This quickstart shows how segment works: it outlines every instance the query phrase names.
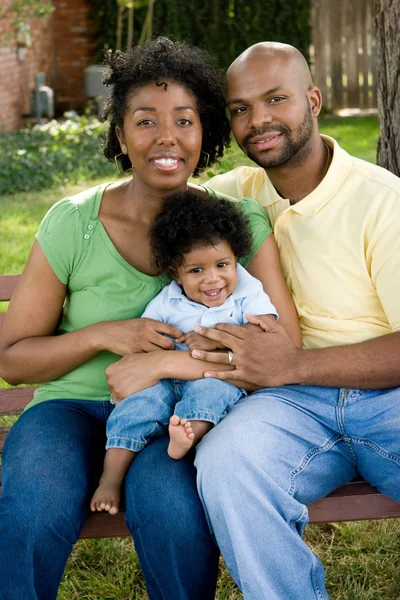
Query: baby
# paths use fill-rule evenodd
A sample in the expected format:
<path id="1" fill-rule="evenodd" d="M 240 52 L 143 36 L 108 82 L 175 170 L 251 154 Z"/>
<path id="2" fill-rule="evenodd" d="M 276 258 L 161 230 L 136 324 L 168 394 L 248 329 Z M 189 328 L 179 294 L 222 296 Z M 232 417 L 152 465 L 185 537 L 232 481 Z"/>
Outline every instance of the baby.
<path id="1" fill-rule="evenodd" d="M 186 333 L 176 340 L 176 350 L 186 350 L 196 348 L 211 350 L 217 349 L 216 343 L 197 334 L 192 330 L 199 324 L 209 327 L 221 322 L 243 325 L 247 322 L 245 314 L 278 316 L 260 282 L 249 274 L 236 260 L 251 253 L 251 233 L 246 219 L 235 202 L 196 194 L 188 191 L 167 200 L 152 229 L 151 247 L 154 261 L 160 272 L 169 273 L 173 279 L 147 306 L 142 316 L 171 324 Z M 195 381 L 173 380 L 161 380 L 156 385 L 127 397 L 115 407 L 107 422 L 107 448 L 102 477 L 91 502 L 91 510 L 105 510 L 113 514 L 118 513 L 121 486 L 127 470 L 138 451 L 142 450 L 152 436 L 163 434 L 168 426 L 170 439 L 168 453 L 171 458 L 180 459 L 214 426 L 224 417 L 232 406 L 247 392 L 225 381 L 204 378 Z"/>

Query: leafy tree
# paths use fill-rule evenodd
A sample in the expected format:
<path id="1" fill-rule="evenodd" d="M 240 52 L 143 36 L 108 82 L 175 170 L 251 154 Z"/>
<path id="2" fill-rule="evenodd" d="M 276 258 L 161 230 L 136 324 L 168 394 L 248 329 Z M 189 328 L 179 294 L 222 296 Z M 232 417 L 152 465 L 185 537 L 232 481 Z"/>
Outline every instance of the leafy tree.
<path id="1" fill-rule="evenodd" d="M 134 4 L 133 42 L 138 44 L 154 35 L 168 35 L 206 49 L 218 58 L 220 66 L 225 68 L 245 49 L 252 44 L 266 40 L 287 42 L 294 45 L 307 56 L 311 39 L 310 18 L 310 0 L 232 0 L 101 0 L 88 0 L 92 3 L 98 50 L 98 61 L 102 60 L 105 47 L 116 48 L 117 15 L 121 5 Z M 121 40 L 125 37 L 128 26 L 127 18 L 122 19 Z M 121 11 L 127 16 L 122 6 Z"/>

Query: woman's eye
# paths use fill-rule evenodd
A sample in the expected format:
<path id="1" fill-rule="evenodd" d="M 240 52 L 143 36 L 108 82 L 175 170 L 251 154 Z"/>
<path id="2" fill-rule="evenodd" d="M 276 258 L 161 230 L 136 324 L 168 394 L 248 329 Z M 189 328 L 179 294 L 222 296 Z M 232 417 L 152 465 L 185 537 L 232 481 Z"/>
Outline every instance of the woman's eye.
<path id="1" fill-rule="evenodd" d="M 153 122 L 149 119 L 143 119 L 137 123 L 138 126 L 145 125 L 153 124 L 151 123 Z"/>
<path id="2" fill-rule="evenodd" d="M 178 124 L 180 125 L 187 126 L 185 125 L 190 125 L 191 123 L 190 119 L 182 118 L 178 120 Z"/>

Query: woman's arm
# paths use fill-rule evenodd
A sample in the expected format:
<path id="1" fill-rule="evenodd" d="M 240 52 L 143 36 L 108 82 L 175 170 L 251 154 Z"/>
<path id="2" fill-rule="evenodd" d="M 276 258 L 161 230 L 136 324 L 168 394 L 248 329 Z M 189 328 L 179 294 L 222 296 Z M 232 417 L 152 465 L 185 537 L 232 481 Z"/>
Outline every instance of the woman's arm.
<path id="1" fill-rule="evenodd" d="M 261 281 L 265 292 L 268 294 L 279 315 L 279 322 L 285 330 L 296 347 L 302 347 L 301 333 L 297 313 L 292 299 L 284 278 L 281 268 L 278 249 L 272 233 L 264 242 L 255 256 L 247 267 L 249 273 Z"/>
<path id="2" fill-rule="evenodd" d="M 216 367 L 214 363 L 193 359 L 188 352 L 182 351 L 168 352 L 160 350 L 149 353 L 140 353 L 128 355 L 108 367 L 106 371 L 109 386 L 113 399 L 117 402 L 132 394 L 155 385 L 160 379 L 177 378 L 189 381 L 203 378 L 206 371 Z M 250 383 L 236 380 L 228 380 L 231 384 L 244 388 L 248 391 L 253 391 L 260 388 Z M 234 370 L 234 366 L 226 364 L 219 364 L 217 368 L 226 371 Z"/>
<path id="3" fill-rule="evenodd" d="M 122 356 L 129 353 L 174 347 L 172 341 L 158 332 L 162 332 L 177 338 L 181 333 L 173 326 L 146 319 L 137 319 L 98 323 L 67 334 L 56 335 L 61 316 L 66 293 L 66 286 L 58 280 L 47 260 L 39 244 L 35 241 L 29 259 L 12 298 L 0 335 L 0 376 L 11 384 L 26 383 L 39 383 L 55 379 L 79 366 L 103 350 L 108 350 Z"/>

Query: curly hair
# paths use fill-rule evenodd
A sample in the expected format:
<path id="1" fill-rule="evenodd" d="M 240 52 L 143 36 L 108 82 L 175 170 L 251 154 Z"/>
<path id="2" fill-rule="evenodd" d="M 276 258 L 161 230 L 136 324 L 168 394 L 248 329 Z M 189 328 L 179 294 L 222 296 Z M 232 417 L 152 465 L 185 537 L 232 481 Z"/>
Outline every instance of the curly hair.
<path id="1" fill-rule="evenodd" d="M 106 68 L 102 82 L 107 86 L 112 86 L 112 91 L 104 104 L 101 117 L 102 121 L 110 120 L 109 128 L 103 137 L 104 153 L 108 160 L 113 161 L 115 156 L 122 151 L 115 130 L 116 126 L 123 127 L 124 118 L 132 92 L 152 82 L 159 84 L 165 80 L 171 80 L 182 85 L 193 94 L 197 102 L 203 133 L 201 155 L 193 175 L 195 176 L 222 156 L 225 148 L 230 146 L 230 126 L 226 110 L 226 102 L 224 96 L 224 74 L 211 65 L 211 58 L 205 51 L 182 42 L 174 41 L 166 37 L 159 37 L 135 47 L 126 53 L 119 51 L 107 53 L 105 62 Z M 123 163 L 124 168 L 132 167 L 128 156 Z"/>
<path id="2" fill-rule="evenodd" d="M 226 241 L 237 258 L 250 253 L 252 245 L 252 238 L 250 229 L 247 219 L 233 200 L 218 199 L 208 195 L 200 195 L 190 191 L 171 196 L 166 200 L 161 211 L 157 216 L 153 224 L 151 232 L 151 247 L 153 262 L 160 273 L 168 272 L 173 275 L 175 270 L 182 265 L 185 254 L 197 246 L 211 245 L 215 246 L 222 241 Z"/>

